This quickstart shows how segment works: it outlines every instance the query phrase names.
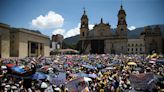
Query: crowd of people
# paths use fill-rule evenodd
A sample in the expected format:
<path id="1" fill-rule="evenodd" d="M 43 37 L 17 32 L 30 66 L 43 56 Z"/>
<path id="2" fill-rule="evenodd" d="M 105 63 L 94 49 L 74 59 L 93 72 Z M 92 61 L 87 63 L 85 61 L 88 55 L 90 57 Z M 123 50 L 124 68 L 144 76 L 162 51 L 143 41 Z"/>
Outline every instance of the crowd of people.
<path id="1" fill-rule="evenodd" d="M 138 55 L 119 55 L 103 54 L 99 55 L 95 54 L 90 54 L 88 55 L 58 55 L 50 57 L 29 57 L 21 59 L 14 58 L 10 59 L 1 59 L 0 64 L 1 68 L 0 69 L 0 88 L 1 92 L 164 92 L 164 63 L 162 59 L 160 59 L 164 56 L 155 54 L 150 56 Z M 54 76 L 54 81 L 53 79 Z"/>

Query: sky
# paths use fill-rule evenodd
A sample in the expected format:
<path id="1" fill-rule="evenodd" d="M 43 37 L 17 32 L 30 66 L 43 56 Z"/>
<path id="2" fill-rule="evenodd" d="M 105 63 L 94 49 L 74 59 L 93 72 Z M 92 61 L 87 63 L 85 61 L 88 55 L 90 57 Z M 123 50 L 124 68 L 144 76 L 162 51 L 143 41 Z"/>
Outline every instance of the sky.
<path id="1" fill-rule="evenodd" d="M 89 19 L 89 28 L 92 29 L 95 23 L 100 23 L 100 19 L 103 18 L 103 21 L 110 24 L 112 28 L 116 28 L 118 19 L 117 20 L 117 15 L 120 8 L 121 2 L 121 0 L 0 0 L 0 23 L 4 23 L 9 25 L 12 27 L 21 28 L 25 28 L 35 30 L 39 30 L 41 33 L 51 37 L 53 33 L 54 34 L 60 34 L 64 35 L 65 38 L 79 34 L 80 20 L 81 17 L 83 13 L 83 9 L 85 8 L 87 14 Z M 164 24 L 164 0 L 122 0 L 122 4 L 125 11 L 127 15 L 126 18 L 128 26 L 130 30 L 140 27 L 157 24 Z"/>

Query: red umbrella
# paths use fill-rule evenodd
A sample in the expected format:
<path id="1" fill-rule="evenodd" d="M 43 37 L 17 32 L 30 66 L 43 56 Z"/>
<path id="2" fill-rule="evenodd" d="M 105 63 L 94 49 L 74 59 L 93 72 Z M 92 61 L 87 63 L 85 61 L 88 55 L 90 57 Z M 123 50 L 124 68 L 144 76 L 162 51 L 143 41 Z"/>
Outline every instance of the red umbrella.
<path id="1" fill-rule="evenodd" d="M 66 64 L 70 64 L 70 65 L 74 63 L 70 62 L 66 62 Z"/>
<path id="2" fill-rule="evenodd" d="M 10 68 L 16 65 L 14 64 L 6 64 L 6 66 Z"/>

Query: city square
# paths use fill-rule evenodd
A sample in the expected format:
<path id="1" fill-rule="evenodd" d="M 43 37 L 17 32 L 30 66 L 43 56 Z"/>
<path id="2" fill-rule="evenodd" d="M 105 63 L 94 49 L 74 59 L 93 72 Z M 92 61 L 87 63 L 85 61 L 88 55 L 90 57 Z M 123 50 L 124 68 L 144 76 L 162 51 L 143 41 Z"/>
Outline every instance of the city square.
<path id="1" fill-rule="evenodd" d="M 145 0 L 141 1 L 133 0 L 109 0 L 82 1 L 78 0 L 62 1 L 53 1 L 49 0 L 45 1 L 38 0 L 34 1 L 30 0 L 26 2 L 18 0 L 13 1 L 9 0 L 2 0 L 0 11 L 1 11 L 0 18 L 0 92 L 164 92 L 164 20 L 163 9 L 164 1 L 160 0 Z"/>

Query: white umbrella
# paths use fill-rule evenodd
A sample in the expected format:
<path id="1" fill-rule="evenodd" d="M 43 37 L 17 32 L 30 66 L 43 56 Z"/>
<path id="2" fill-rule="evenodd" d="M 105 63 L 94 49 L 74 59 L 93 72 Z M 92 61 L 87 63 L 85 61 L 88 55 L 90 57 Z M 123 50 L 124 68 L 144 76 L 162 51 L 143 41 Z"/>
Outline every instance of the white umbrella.
<path id="1" fill-rule="evenodd" d="M 7 88 L 8 88 L 12 87 L 9 85 L 4 86 Z"/>
<path id="2" fill-rule="evenodd" d="M 47 88 L 49 86 L 44 82 L 42 82 L 41 87 L 42 88 Z"/>
<path id="3" fill-rule="evenodd" d="M 92 81 L 92 79 L 87 77 L 84 77 L 84 81 L 88 81 L 86 82 L 91 81 Z"/>
<path id="4" fill-rule="evenodd" d="M 107 67 L 104 69 L 110 70 L 114 69 L 114 67 Z"/>
<path id="5" fill-rule="evenodd" d="M 17 89 L 17 87 L 15 86 L 10 87 L 13 89 Z"/>
<path id="6" fill-rule="evenodd" d="M 60 91 L 62 89 L 59 88 L 55 88 L 56 91 Z"/>
<path id="7" fill-rule="evenodd" d="M 7 67 L 5 66 L 1 66 L 1 69 L 7 69 Z"/>

